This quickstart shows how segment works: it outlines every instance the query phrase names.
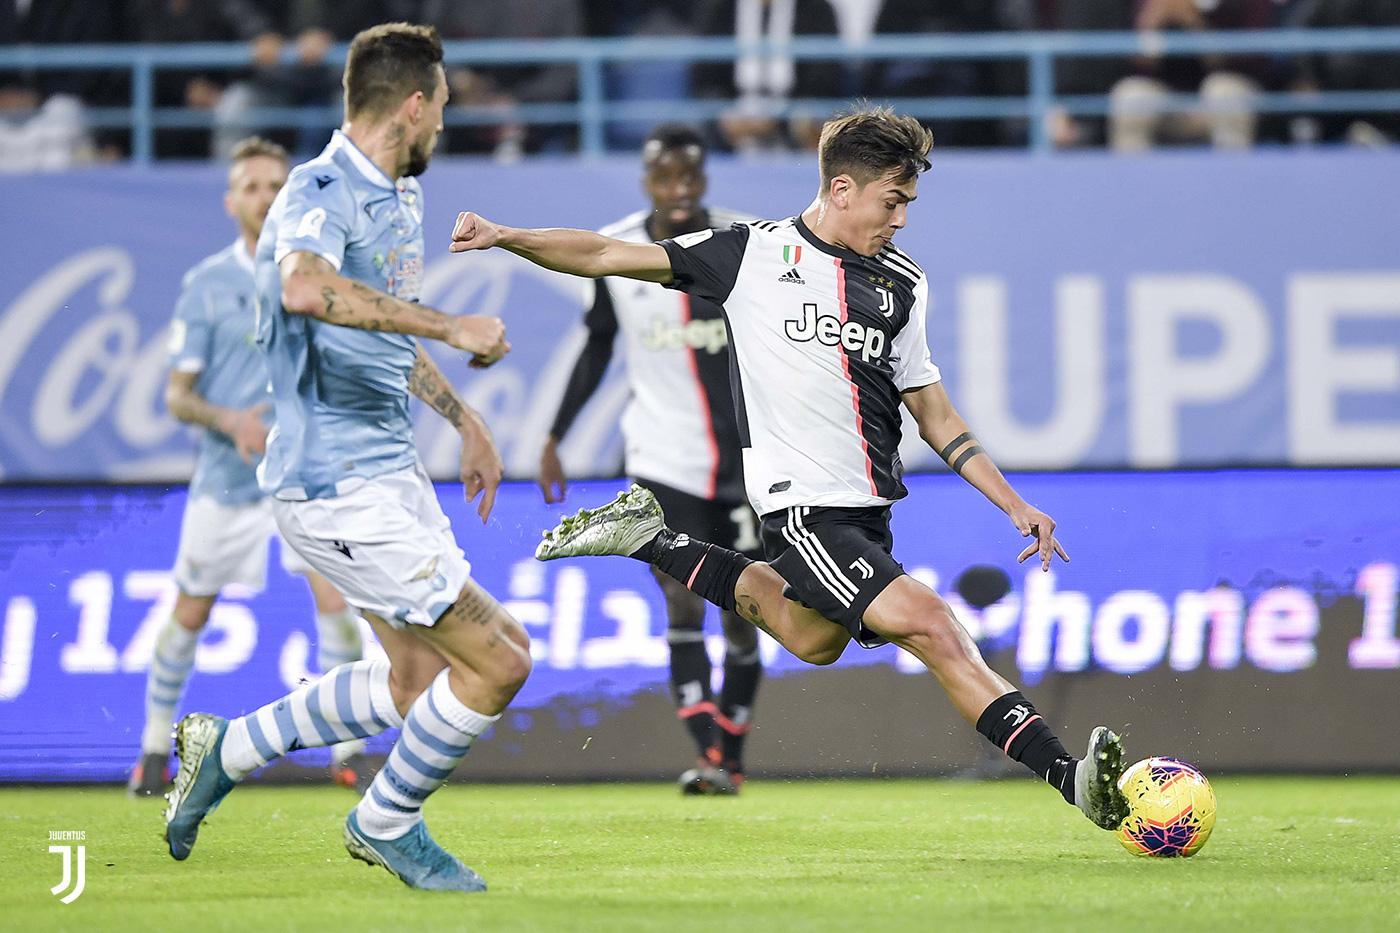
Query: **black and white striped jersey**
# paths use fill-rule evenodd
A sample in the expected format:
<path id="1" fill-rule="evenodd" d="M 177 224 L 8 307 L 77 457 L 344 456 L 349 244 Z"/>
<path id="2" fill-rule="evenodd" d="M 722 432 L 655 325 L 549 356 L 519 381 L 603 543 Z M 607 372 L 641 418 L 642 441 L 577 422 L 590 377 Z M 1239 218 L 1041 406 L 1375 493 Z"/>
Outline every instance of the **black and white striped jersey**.
<path id="1" fill-rule="evenodd" d="M 719 305 L 702 297 L 671 291 L 657 284 L 610 276 L 595 282 L 593 303 L 584 316 L 589 338 L 570 378 L 550 435 L 561 438 L 602 378 L 612 354 L 616 336 L 621 335 L 631 396 L 622 418 L 627 475 L 653 481 L 697 497 L 739 503 L 744 501 L 742 458 L 731 385 L 728 337 Z M 641 210 L 599 231 L 604 235 L 632 242 L 653 242 L 648 226 L 651 210 Z M 722 230 L 751 217 L 722 209 L 709 209 L 707 223 Z"/>
<path id="2" fill-rule="evenodd" d="M 798 218 L 742 223 L 722 231 L 704 230 L 663 241 L 674 271 L 671 287 L 723 306 L 730 337 L 738 426 L 744 451 L 744 474 L 750 501 L 761 516 L 793 506 L 858 507 L 887 504 L 906 495 L 898 452 L 901 435 L 901 392 L 938 382 L 942 376 L 930 358 L 926 336 L 928 284 L 922 269 L 892 244 L 872 258 L 824 243 Z"/>

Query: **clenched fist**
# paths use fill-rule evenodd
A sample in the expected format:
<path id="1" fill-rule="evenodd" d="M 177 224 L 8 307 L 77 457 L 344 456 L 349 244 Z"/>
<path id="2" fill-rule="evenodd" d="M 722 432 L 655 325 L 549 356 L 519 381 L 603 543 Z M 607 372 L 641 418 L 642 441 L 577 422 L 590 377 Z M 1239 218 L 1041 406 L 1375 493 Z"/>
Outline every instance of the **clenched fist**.
<path id="1" fill-rule="evenodd" d="M 454 253 L 491 248 L 499 242 L 501 230 L 498 226 L 472 212 L 461 212 L 458 216 L 453 232 L 449 251 Z"/>
<path id="2" fill-rule="evenodd" d="M 505 337 L 505 325 L 499 318 L 479 315 L 464 315 L 453 319 L 444 341 L 451 346 L 473 354 L 472 366 L 481 368 L 495 363 L 509 352 L 510 346 Z"/>

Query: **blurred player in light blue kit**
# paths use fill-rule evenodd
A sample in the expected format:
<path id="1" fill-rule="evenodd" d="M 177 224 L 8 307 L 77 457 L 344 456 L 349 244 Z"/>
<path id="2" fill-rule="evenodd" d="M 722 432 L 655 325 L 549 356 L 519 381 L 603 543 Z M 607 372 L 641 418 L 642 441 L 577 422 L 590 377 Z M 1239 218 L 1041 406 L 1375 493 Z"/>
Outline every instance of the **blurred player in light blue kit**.
<path id="1" fill-rule="evenodd" d="M 266 361 L 255 345 L 255 299 L 253 251 L 270 205 L 287 178 L 288 156 L 281 147 L 253 136 L 234 149 L 224 207 L 240 229 L 237 241 L 189 270 L 184 280 L 171 328 L 167 407 L 178 420 L 204 428 L 183 520 L 174 576 L 179 590 L 172 617 L 159 634 L 146 686 L 146 715 L 141 754 L 128 785 L 133 795 L 156 795 L 165 790 L 175 710 L 194 666 L 197 644 L 220 592 L 233 585 L 258 592 L 265 584 L 269 538 L 277 535 L 270 502 L 260 488 L 254 471 L 269 432 L 263 417 L 270 406 Z M 358 618 L 335 589 L 282 541 L 280 551 L 283 569 L 306 576 L 316 603 L 318 664 L 322 672 L 363 657 Z M 361 739 L 335 745 L 331 772 L 337 782 L 352 786 L 369 781 Z"/>
<path id="2" fill-rule="evenodd" d="M 489 517 L 503 468 L 489 431 L 477 413 L 466 407 L 415 338 L 432 338 L 473 354 L 475 366 L 491 365 L 509 350 L 498 318 L 446 315 L 417 303 L 423 268 L 422 191 L 414 176 L 424 172 L 440 131 L 448 92 L 436 30 L 400 23 L 366 29 L 352 41 L 344 73 L 346 122 L 319 157 L 295 168 L 272 206 L 256 252 L 259 344 L 267 355 L 276 420 L 259 477 L 283 536 L 371 622 L 390 659 L 343 665 L 318 681 L 237 720 L 196 713 L 181 720 L 176 737 L 181 766 L 166 814 L 166 841 L 174 859 L 189 857 L 202 819 L 250 772 L 284 753 L 403 727 L 398 742 L 344 827 L 345 844 L 354 857 L 384 867 L 412 888 L 483 891 L 485 882 L 428 836 L 420 809 L 512 699 L 531 670 L 528 635 L 475 581 L 415 451 L 409 394 L 416 394 L 456 427 L 463 438 L 461 476 L 483 522 Z"/>

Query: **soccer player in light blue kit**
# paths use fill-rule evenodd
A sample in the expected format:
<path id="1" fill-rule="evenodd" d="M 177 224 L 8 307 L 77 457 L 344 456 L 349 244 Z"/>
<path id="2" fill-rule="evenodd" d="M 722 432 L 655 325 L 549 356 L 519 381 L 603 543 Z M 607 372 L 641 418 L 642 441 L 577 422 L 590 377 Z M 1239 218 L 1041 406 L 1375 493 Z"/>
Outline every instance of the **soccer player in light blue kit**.
<path id="1" fill-rule="evenodd" d="M 281 147 L 254 136 L 237 144 L 232 155 L 224 206 L 240 230 L 237 241 L 197 265 L 185 276 L 171 329 L 167 408 L 181 421 L 204 429 L 183 517 L 174 577 L 179 590 L 171 617 L 159 634 L 147 680 L 142 752 L 128 786 L 133 795 L 150 796 L 165 790 L 175 710 L 194 667 L 198 641 L 221 591 L 236 584 L 256 593 L 265 585 L 269 537 L 277 535 L 269 500 L 259 488 L 254 470 L 269 431 L 263 417 L 270 404 L 266 363 L 254 344 L 255 302 L 253 251 L 270 205 L 288 177 L 288 156 Z M 306 577 L 316 603 L 318 663 L 322 672 L 363 657 L 358 618 L 335 589 L 283 542 L 280 550 L 283 569 Z M 369 771 L 361 755 L 363 741 L 355 740 L 334 746 L 332 776 L 350 787 L 368 782 Z"/>
<path id="2" fill-rule="evenodd" d="M 260 344 L 267 354 L 277 420 L 259 476 L 282 534 L 371 622 L 390 659 L 343 665 L 313 684 L 232 722 L 204 713 L 185 717 L 176 731 L 181 768 L 166 813 L 166 839 L 173 858 L 188 858 L 201 821 L 246 774 L 285 752 L 403 727 L 390 756 L 344 825 L 345 843 L 352 856 L 384 867 L 413 888 L 483 891 L 484 881 L 429 837 L 420 815 L 423 802 L 451 773 L 475 739 L 491 727 L 524 682 L 532 665 L 525 629 L 475 582 L 415 451 L 408 394 L 424 400 L 457 428 L 464 439 L 461 472 L 469 501 L 481 493 L 478 516 L 488 519 L 503 469 L 488 428 L 459 398 L 415 338 L 432 338 L 474 354 L 474 366 L 491 365 L 510 349 L 498 318 L 446 315 L 416 303 L 423 269 L 422 194 L 415 176 L 424 171 L 440 131 L 447 92 L 440 42 L 434 29 L 399 23 L 374 26 L 353 39 L 344 72 L 346 122 L 319 157 L 295 168 L 271 209 L 256 252 Z"/>

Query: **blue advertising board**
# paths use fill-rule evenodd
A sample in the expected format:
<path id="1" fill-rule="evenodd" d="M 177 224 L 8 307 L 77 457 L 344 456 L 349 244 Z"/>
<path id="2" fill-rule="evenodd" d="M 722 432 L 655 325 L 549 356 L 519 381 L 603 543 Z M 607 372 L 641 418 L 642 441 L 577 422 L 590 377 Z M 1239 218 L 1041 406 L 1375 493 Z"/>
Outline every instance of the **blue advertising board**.
<path id="1" fill-rule="evenodd" d="M 1254 153 L 1163 153 L 1128 159 L 1096 154 L 1044 158 L 1021 155 L 938 155 L 897 242 L 927 269 L 930 282 L 929 342 L 956 401 L 990 452 L 1006 467 L 1042 468 L 1393 464 L 1400 460 L 1400 159 L 1395 153 L 1258 152 Z M 0 480 L 183 481 L 191 466 L 191 437 L 162 409 L 166 331 L 182 272 L 234 239 L 221 205 L 225 173 L 217 166 L 111 167 L 59 175 L 0 176 L 5 264 L 0 276 Z M 513 165 L 441 160 L 424 175 L 428 250 L 423 301 L 448 312 L 500 314 L 515 349 L 497 368 L 477 374 L 443 346 L 430 348 L 469 401 L 487 415 L 513 477 L 530 478 L 575 352 L 586 282 L 547 272 L 501 252 L 450 256 L 445 251 L 456 212 L 469 209 L 513 225 L 600 227 L 644 206 L 637 164 L 629 158 L 591 162 L 560 159 Z M 807 157 L 712 162 L 709 201 L 770 218 L 788 216 L 807 206 L 816 189 L 815 164 Z M 576 476 L 614 476 L 621 461 L 617 422 L 627 389 L 614 371 L 563 446 L 565 465 Z M 436 478 L 454 479 L 456 446 L 452 432 L 425 410 L 420 425 L 425 464 Z M 913 469 L 940 467 L 908 430 L 902 460 Z"/>
<path id="2" fill-rule="evenodd" d="M 895 506 L 895 553 L 909 572 L 946 595 L 956 615 L 1010 677 L 1046 688 L 1062 715 L 1124 715 L 1159 685 L 1170 699 L 1169 717 L 1193 708 L 1190 730 L 1228 737 L 1228 754 L 1205 747 L 1203 760 L 1258 767 L 1246 739 L 1269 751 L 1307 743 L 1315 758 L 1287 758 L 1314 767 L 1400 766 L 1391 741 L 1367 728 L 1354 740 L 1347 728 L 1368 722 L 1363 709 L 1400 683 L 1400 534 L 1392 504 L 1400 500 L 1400 470 L 1320 470 L 1159 473 L 1026 474 L 1015 478 L 1022 493 L 1054 516 L 1072 562 L 1048 573 L 1013 562 L 1023 542 L 1005 518 L 956 477 L 913 477 L 909 499 Z M 119 780 L 136 757 L 142 724 L 144 686 L 156 632 L 167 619 L 176 592 L 170 574 L 185 494 L 169 487 L 5 487 L 0 496 L 0 780 Z M 531 556 L 539 534 L 561 514 L 526 483 L 504 487 L 490 523 L 483 527 L 462 501 L 461 486 L 445 484 L 438 491 L 479 580 L 530 632 L 535 670 L 499 728 L 510 735 L 473 753 L 473 768 L 499 757 L 495 774 L 514 776 L 534 754 L 531 774 L 553 777 L 570 760 L 540 733 L 545 720 L 583 731 L 569 755 L 594 735 L 627 751 L 642 739 L 618 735 L 629 709 L 649 702 L 645 728 L 681 737 L 664 695 L 668 663 L 664 603 L 645 566 L 619 557 L 539 564 Z M 232 714 L 252 710 L 314 676 L 314 626 L 309 592 L 272 562 L 265 592 L 230 591 L 216 606 L 183 707 Z M 762 647 L 776 735 L 827 720 L 808 693 L 783 705 L 784 681 L 836 685 L 850 705 L 848 676 L 863 676 L 873 697 L 891 682 L 909 684 L 920 704 L 942 708 L 917 661 L 890 646 L 868 651 L 851 646 L 834 669 L 805 667 L 764 636 Z M 1012 576 L 1012 592 L 981 612 L 962 604 L 950 583 L 974 563 L 1000 566 Z M 572 487 L 569 508 L 610 499 L 618 484 L 598 481 Z M 827 742 L 772 749 L 798 770 Z M 1078 678 L 1091 690 L 1078 701 L 1047 686 L 1057 678 Z M 915 763 L 927 739 L 892 734 Z M 711 654 L 722 652 L 722 636 L 711 626 Z M 1170 740 L 1183 743 L 1186 726 L 1171 725 Z"/>

